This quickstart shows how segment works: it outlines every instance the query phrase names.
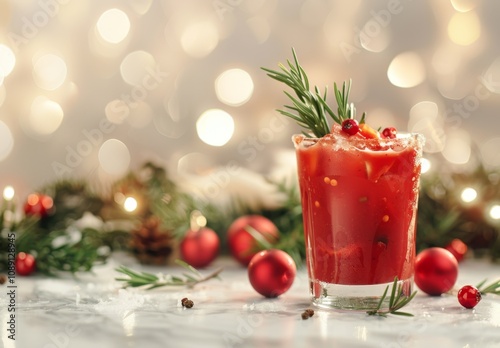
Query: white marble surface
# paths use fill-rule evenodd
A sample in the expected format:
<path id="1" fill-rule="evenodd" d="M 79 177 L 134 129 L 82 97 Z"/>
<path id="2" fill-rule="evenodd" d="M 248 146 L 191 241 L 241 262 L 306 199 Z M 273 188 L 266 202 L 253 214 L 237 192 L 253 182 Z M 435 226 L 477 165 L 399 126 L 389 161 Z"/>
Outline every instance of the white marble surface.
<path id="1" fill-rule="evenodd" d="M 412 318 L 392 316 L 386 318 L 370 317 L 363 313 L 316 310 L 314 317 L 303 321 L 300 315 L 303 310 L 310 307 L 307 292 L 307 278 L 304 271 L 300 271 L 291 290 L 277 299 L 264 299 L 254 291 L 247 280 L 246 270 L 229 260 L 221 259 L 214 264 L 214 268 L 223 264 L 222 280 L 215 279 L 191 289 L 177 288 L 173 289 L 161 288 L 150 291 L 137 289 L 125 290 L 114 279 L 117 274 L 113 268 L 122 263 L 140 270 L 131 258 L 120 258 L 97 268 L 94 275 L 84 275 L 76 279 L 55 279 L 39 277 L 17 277 L 16 342 L 7 338 L 7 287 L 2 285 L 0 322 L 1 336 L 0 347 L 42 348 L 135 347 L 388 347 L 500 347 L 500 296 L 485 296 L 480 304 L 473 310 L 462 309 L 454 296 L 429 297 L 420 292 L 405 309 L 416 315 Z M 467 260 L 460 265 L 458 286 L 477 283 L 485 278 L 492 280 L 500 278 L 500 266 L 475 260 Z M 182 297 L 188 297 L 196 303 L 192 309 L 183 309 L 179 302 Z M 182 271 L 177 268 L 150 268 L 143 270 L 176 274 Z"/>

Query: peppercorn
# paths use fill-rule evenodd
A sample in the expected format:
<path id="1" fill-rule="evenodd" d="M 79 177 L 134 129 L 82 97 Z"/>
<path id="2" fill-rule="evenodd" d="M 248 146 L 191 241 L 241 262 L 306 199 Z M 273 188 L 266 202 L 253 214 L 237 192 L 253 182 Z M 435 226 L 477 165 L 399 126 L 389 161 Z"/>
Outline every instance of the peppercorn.
<path id="1" fill-rule="evenodd" d="M 193 301 L 188 299 L 189 298 L 183 298 L 181 301 L 182 306 L 186 308 L 192 308 L 194 306 L 194 302 Z"/>

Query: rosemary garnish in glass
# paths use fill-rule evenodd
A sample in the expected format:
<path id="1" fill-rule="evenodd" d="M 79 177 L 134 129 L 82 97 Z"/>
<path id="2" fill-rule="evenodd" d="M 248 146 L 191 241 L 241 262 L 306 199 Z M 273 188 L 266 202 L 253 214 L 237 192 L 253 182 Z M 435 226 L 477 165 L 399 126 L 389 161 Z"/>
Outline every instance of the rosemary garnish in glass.
<path id="1" fill-rule="evenodd" d="M 351 85 L 351 81 L 342 83 L 342 90 L 338 88 L 336 83 L 334 83 L 334 93 L 337 104 L 337 113 L 334 112 L 327 103 L 328 88 L 326 87 L 322 94 L 316 85 L 312 92 L 310 89 L 309 80 L 305 71 L 299 63 L 297 56 L 294 49 L 292 49 L 293 57 L 293 63 L 287 60 L 287 66 L 281 63 L 278 65 L 281 71 L 264 68 L 262 68 L 268 76 L 288 86 L 295 92 L 296 97 L 285 91 L 284 93 L 288 96 L 293 105 L 285 105 L 285 110 L 276 110 L 283 115 L 294 119 L 301 127 L 305 128 L 319 138 L 329 134 L 331 130 L 327 118 L 331 118 L 340 125 L 344 120 L 355 117 L 355 109 L 353 104 L 348 102 Z M 363 113 L 360 123 L 364 123 L 365 114 Z"/>

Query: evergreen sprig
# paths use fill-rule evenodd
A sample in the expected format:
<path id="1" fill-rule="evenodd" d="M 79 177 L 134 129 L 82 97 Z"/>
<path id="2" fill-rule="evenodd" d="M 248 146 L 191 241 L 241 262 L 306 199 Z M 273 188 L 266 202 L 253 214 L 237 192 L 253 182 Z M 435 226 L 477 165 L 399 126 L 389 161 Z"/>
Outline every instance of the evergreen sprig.
<path id="1" fill-rule="evenodd" d="M 181 276 L 177 276 L 161 274 L 156 275 L 146 272 L 138 272 L 124 266 L 117 267 L 116 271 L 127 276 L 126 278 L 114 278 L 118 281 L 124 282 L 124 287 L 145 287 L 146 290 L 150 290 L 155 288 L 167 286 L 185 286 L 190 288 L 195 286 L 195 285 L 209 280 L 214 278 L 218 278 L 223 269 L 220 268 L 209 274 L 204 276 L 195 268 L 181 260 L 176 260 L 176 263 L 186 269 L 188 273 L 184 272 Z"/>
<path id="2" fill-rule="evenodd" d="M 400 309 L 407 305 L 415 296 L 417 292 L 413 292 L 410 296 L 406 296 L 403 292 L 402 284 L 397 284 L 399 278 L 395 277 L 392 287 L 391 294 L 389 300 L 389 307 L 386 309 L 381 309 L 382 305 L 386 299 L 389 288 L 389 286 L 387 286 L 376 308 L 372 310 L 367 311 L 367 315 L 372 315 L 385 317 L 389 314 L 404 316 L 413 316 L 413 314 L 406 312 L 399 311 Z"/>
<path id="3" fill-rule="evenodd" d="M 488 285 L 485 285 L 487 280 L 488 279 L 484 279 L 483 281 L 479 283 L 476 287 L 480 292 L 482 295 L 487 294 L 491 294 L 500 295 L 500 280 L 498 280 Z"/>
<path id="4" fill-rule="evenodd" d="M 310 89 L 309 80 L 305 71 L 298 60 L 295 50 L 292 47 L 293 63 L 287 60 L 287 65 L 280 63 L 278 65 L 281 71 L 265 68 L 261 68 L 266 72 L 268 76 L 288 86 L 295 92 L 295 96 L 284 90 L 285 95 L 291 100 L 292 105 L 285 105 L 285 110 L 276 110 L 281 114 L 291 118 L 297 122 L 301 127 L 305 128 L 311 132 L 317 137 L 322 137 L 330 133 L 330 127 L 328 122 L 328 118 L 332 118 L 336 123 L 341 124 L 343 120 L 355 117 L 355 109 L 353 104 L 349 102 L 349 95 L 351 87 L 351 79 L 348 83 L 344 82 L 340 90 L 334 82 L 334 94 L 337 104 L 337 115 L 327 103 L 328 87 L 326 87 L 323 92 L 315 85 L 312 92 Z M 361 123 L 364 122 L 365 114 L 363 114 Z"/>

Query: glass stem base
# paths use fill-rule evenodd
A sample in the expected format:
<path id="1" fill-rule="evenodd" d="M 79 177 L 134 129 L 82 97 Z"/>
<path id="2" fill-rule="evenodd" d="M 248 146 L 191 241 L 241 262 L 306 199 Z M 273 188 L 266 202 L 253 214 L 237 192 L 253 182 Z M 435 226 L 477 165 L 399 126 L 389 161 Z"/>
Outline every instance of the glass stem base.
<path id="1" fill-rule="evenodd" d="M 389 287 L 386 297 L 380 308 L 385 309 L 389 308 L 389 303 L 393 282 L 381 284 L 369 285 L 344 285 L 334 284 L 318 281 L 310 281 L 310 291 L 312 295 L 312 301 L 315 306 L 327 309 L 354 310 L 366 311 L 376 309 L 386 288 Z M 404 296 L 410 296 L 413 290 L 413 278 L 398 281 L 396 285 L 402 287 Z"/>

